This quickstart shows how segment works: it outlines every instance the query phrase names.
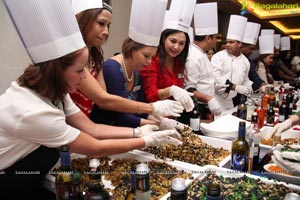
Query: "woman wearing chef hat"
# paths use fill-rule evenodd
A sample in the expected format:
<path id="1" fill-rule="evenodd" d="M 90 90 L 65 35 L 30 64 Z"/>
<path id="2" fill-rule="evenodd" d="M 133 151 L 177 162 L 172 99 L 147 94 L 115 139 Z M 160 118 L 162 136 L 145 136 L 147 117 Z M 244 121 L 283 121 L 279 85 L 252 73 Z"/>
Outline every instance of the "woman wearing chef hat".
<path id="1" fill-rule="evenodd" d="M 94 103 L 98 106 L 104 109 L 122 112 L 139 113 L 137 112 L 146 113 L 158 116 L 179 116 L 183 109 L 180 102 L 170 101 L 160 101 L 151 103 L 151 104 L 133 101 L 110 94 L 105 91 L 105 84 L 103 81 L 101 86 L 97 83 L 96 78 L 99 72 L 101 76 L 101 70 L 103 63 L 103 55 L 102 46 L 109 36 L 109 29 L 112 19 L 112 8 L 102 0 L 72 0 L 71 2 L 82 34 L 86 44 L 89 49 L 90 55 L 89 60 L 85 69 L 87 78 L 81 83 L 77 91 L 71 93 L 71 97 L 74 101 L 87 116 L 89 116 Z"/>
<path id="2" fill-rule="evenodd" d="M 185 65 L 188 54 L 189 45 L 190 41 L 188 33 L 196 3 L 196 0 L 173 0 L 171 3 L 170 10 L 167 11 L 165 16 L 163 32 L 161 34 L 158 50 L 158 55 L 153 59 L 151 64 L 144 68 L 141 72 L 143 78 L 146 102 L 154 102 L 162 99 L 166 99 L 172 97 L 181 103 L 186 111 L 189 112 L 193 109 L 194 105 L 191 96 L 192 94 L 183 89 L 183 85 L 185 73 Z"/>
<path id="3" fill-rule="evenodd" d="M 122 49 L 122 53 L 115 56 L 105 61 L 102 69 L 97 78 L 100 84 L 104 83 L 108 93 L 120 96 L 124 98 L 142 102 L 144 102 L 144 94 L 143 87 L 139 73 L 142 68 L 151 62 L 151 60 L 156 54 L 163 23 L 164 14 L 167 6 L 167 1 L 157 0 L 152 2 L 148 1 L 144 1 L 134 0 L 132 3 L 129 28 L 129 37 L 123 42 Z M 119 126 L 137 127 L 138 126 L 148 124 L 154 124 L 158 123 L 150 119 L 148 114 L 144 114 L 140 111 L 137 111 L 137 114 L 132 114 L 124 112 L 115 112 L 107 110 L 105 108 L 94 105 L 90 117 L 94 122 L 98 123 L 113 124 Z"/>
<path id="4" fill-rule="evenodd" d="M 71 152 L 98 157 L 124 152 L 137 148 L 160 145 L 166 143 L 180 144 L 179 135 L 176 131 L 153 131 L 154 127 L 141 127 L 136 129 L 103 125 L 91 122 L 87 117 L 72 101 L 68 93 L 75 91 L 86 76 L 84 67 L 88 61 L 88 51 L 83 40 L 69 1 L 54 0 L 48 1 L 38 0 L 16 1 L 6 0 L 4 2 L 22 41 L 32 61 L 25 71 L 0 97 L 0 112 L 1 116 L 0 127 L 0 167 L 1 173 L 0 182 L 1 188 L 0 199 L 45 199 L 42 190 L 42 183 L 45 176 L 57 161 L 59 157 L 58 148 L 63 145 L 68 145 Z"/>
<path id="5" fill-rule="evenodd" d="M 261 35 L 259 38 L 259 52 L 260 54 L 258 58 L 254 61 L 256 66 L 256 70 L 259 76 L 264 82 L 269 84 L 273 84 L 274 80 L 271 73 L 270 72 L 269 67 L 273 60 L 274 50 L 274 35 L 272 34 L 268 35 Z"/>

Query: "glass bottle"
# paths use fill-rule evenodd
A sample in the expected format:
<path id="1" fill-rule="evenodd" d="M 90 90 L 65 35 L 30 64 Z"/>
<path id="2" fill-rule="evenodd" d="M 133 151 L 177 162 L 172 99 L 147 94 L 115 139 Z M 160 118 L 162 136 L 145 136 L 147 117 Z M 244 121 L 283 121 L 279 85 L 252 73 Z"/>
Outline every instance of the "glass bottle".
<path id="1" fill-rule="evenodd" d="M 247 99 L 246 103 L 247 111 L 247 115 L 246 119 L 247 121 L 251 121 L 251 117 L 253 113 L 255 110 L 255 105 L 251 96 L 248 96 Z"/>
<path id="2" fill-rule="evenodd" d="M 258 105 L 256 111 L 258 115 L 258 128 L 259 130 L 263 127 L 264 123 L 264 112 L 261 106 L 261 102 L 262 102 L 259 98 L 258 103 Z"/>
<path id="3" fill-rule="evenodd" d="M 265 115 L 267 112 L 269 107 L 270 97 L 270 92 L 269 94 L 270 88 L 267 86 L 265 86 L 265 93 L 262 97 L 262 110 L 263 108 Z"/>
<path id="4" fill-rule="evenodd" d="M 209 182 L 207 186 L 206 199 L 207 200 L 220 200 L 222 199 L 221 194 L 221 189 L 219 184 L 215 183 Z"/>
<path id="5" fill-rule="evenodd" d="M 190 126 L 193 130 L 195 134 L 200 134 L 200 127 L 201 119 L 201 115 L 198 108 L 197 98 L 193 97 L 194 104 L 194 108 L 193 109 L 190 113 L 189 120 L 189 124 Z"/>
<path id="6" fill-rule="evenodd" d="M 249 151 L 249 147 L 248 143 L 245 138 L 246 130 L 246 124 L 244 121 L 240 121 L 239 123 L 238 138 L 233 142 L 232 149 L 232 169 L 235 170 L 243 172 L 247 172 L 248 168 L 248 161 Z"/>
<path id="7" fill-rule="evenodd" d="M 272 86 L 270 86 L 270 90 L 269 88 L 270 92 L 269 93 L 270 95 L 270 99 L 269 104 L 273 104 L 273 107 L 275 107 L 276 103 L 276 98 L 274 90 L 274 87 Z"/>
<path id="8" fill-rule="evenodd" d="M 175 178 L 174 180 L 173 178 L 171 189 L 171 196 L 170 200 L 186 200 L 187 198 L 187 189 L 185 184 L 185 180 L 182 178 Z"/>
<path id="9" fill-rule="evenodd" d="M 131 162 L 131 167 L 130 178 L 129 191 L 125 198 L 125 200 L 135 200 L 136 198 L 135 194 L 136 192 L 136 181 L 135 183 L 136 175 L 135 177 L 136 170 L 136 166 L 134 161 Z"/>
<path id="10" fill-rule="evenodd" d="M 84 194 L 82 182 L 80 172 L 74 172 L 72 175 L 72 183 L 73 187 L 72 200 L 84 200 Z"/>
<path id="11" fill-rule="evenodd" d="M 292 114 L 293 102 L 293 95 L 291 90 L 289 90 L 287 95 L 286 96 L 287 105 L 288 115 L 291 115 Z"/>
<path id="12" fill-rule="evenodd" d="M 273 108 L 274 107 L 273 104 L 270 104 L 267 115 L 266 125 L 268 126 L 272 126 L 273 128 L 274 124 L 275 112 Z"/>
<path id="13" fill-rule="evenodd" d="M 278 118 L 278 122 L 282 122 L 286 120 L 288 116 L 287 106 L 286 101 L 286 95 L 283 95 L 282 103 L 281 104 L 279 108 Z"/>
<path id="14" fill-rule="evenodd" d="M 136 200 L 150 200 L 151 196 L 150 185 L 150 170 L 147 164 L 141 163 L 143 164 L 140 164 L 136 165 Z"/>
<path id="15" fill-rule="evenodd" d="M 245 104 L 245 95 L 243 94 L 241 94 L 240 100 L 240 104 L 238 105 L 237 116 L 242 119 L 246 120 L 247 114 L 247 106 Z"/>
<path id="16" fill-rule="evenodd" d="M 89 178 L 88 185 L 87 183 L 88 188 L 87 195 L 87 200 L 109 200 L 110 198 L 110 196 L 108 192 L 104 187 L 102 181 L 100 167 L 100 163 L 98 159 L 91 159 L 89 163 L 89 167 L 90 171 L 88 172 Z"/>
<path id="17" fill-rule="evenodd" d="M 258 116 L 256 112 L 255 111 L 252 115 L 251 120 L 251 126 L 249 136 L 249 138 L 251 138 L 252 143 L 250 147 L 250 153 L 252 157 L 252 167 L 250 166 L 249 165 L 250 169 L 248 169 L 248 170 L 250 174 L 252 170 L 257 170 L 259 164 L 260 146 L 259 147 L 260 139 L 258 127 Z"/>
<path id="18" fill-rule="evenodd" d="M 60 154 L 61 168 L 60 166 L 61 171 L 57 174 L 55 181 L 56 193 L 56 200 L 69 200 L 71 199 L 72 191 L 72 178 L 71 176 L 73 172 L 71 168 L 71 161 L 69 148 L 67 145 L 63 145 L 60 150 Z"/>

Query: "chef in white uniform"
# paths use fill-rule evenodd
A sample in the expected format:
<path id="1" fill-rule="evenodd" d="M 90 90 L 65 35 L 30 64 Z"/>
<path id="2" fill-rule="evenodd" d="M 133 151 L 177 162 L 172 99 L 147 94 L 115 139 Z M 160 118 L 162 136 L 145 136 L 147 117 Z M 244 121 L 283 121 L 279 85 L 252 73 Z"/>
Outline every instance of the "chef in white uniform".
<path id="1" fill-rule="evenodd" d="M 215 47 L 217 39 L 218 29 L 217 3 L 215 2 L 213 3 L 207 3 L 197 4 L 194 11 L 194 21 L 195 33 L 194 42 L 190 44 L 188 57 L 186 65 L 186 71 L 187 73 L 184 82 L 184 87 L 189 91 L 194 93 L 194 97 L 198 99 L 199 103 L 199 107 L 201 114 L 201 119 L 206 119 L 208 118 L 207 114 L 211 113 L 214 115 L 220 115 L 221 111 L 220 106 L 218 102 L 214 97 L 215 91 L 215 81 L 212 72 L 212 67 L 210 61 L 205 53 L 206 51 Z M 222 87 L 217 89 L 223 89 L 224 92 L 226 87 L 224 83 Z"/>
<path id="2" fill-rule="evenodd" d="M 250 67 L 250 64 L 248 60 L 241 52 L 242 42 L 247 21 L 246 17 L 235 15 L 231 15 L 228 29 L 227 38 L 226 49 L 223 50 L 217 53 L 212 57 L 211 62 L 213 70 L 213 74 L 216 83 L 221 84 L 226 84 L 230 85 L 226 88 L 225 92 L 221 91 L 217 91 L 215 97 L 220 104 L 222 112 L 233 109 L 234 107 L 232 100 L 238 93 L 248 95 L 252 93 L 252 81 L 249 80 L 248 75 Z"/>

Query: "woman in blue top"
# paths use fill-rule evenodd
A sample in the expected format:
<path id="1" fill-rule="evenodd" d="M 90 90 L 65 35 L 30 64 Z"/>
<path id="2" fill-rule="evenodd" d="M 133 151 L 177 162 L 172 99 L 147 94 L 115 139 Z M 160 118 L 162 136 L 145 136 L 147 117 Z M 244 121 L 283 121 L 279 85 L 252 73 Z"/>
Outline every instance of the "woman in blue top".
<path id="1" fill-rule="evenodd" d="M 106 86 L 106 89 L 108 93 L 120 96 L 128 99 L 137 101 L 144 102 L 144 94 L 142 81 L 139 70 L 150 64 L 152 57 L 156 56 L 157 47 L 144 45 L 136 42 L 128 37 L 123 43 L 122 49 L 122 53 L 115 56 L 111 58 L 104 62 L 102 73 L 97 77 L 99 83 L 104 87 Z M 90 117 L 94 122 L 98 123 L 102 123 L 119 126 L 136 127 L 146 124 L 155 124 L 158 123 L 151 118 L 148 114 L 136 113 L 138 114 L 125 113 L 110 111 L 102 109 L 95 105 L 91 113 Z"/>

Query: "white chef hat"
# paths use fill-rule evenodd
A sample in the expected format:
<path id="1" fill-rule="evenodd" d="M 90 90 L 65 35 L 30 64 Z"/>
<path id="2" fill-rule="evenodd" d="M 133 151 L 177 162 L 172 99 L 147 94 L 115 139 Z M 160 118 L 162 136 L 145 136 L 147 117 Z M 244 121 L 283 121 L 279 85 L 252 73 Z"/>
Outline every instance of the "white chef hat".
<path id="1" fill-rule="evenodd" d="M 274 52 L 274 35 L 261 35 L 259 38 L 259 53 L 262 54 L 273 54 Z"/>
<path id="2" fill-rule="evenodd" d="M 281 34 L 274 34 L 274 45 L 276 49 L 280 49 L 280 42 Z"/>
<path id="3" fill-rule="evenodd" d="M 225 38 L 240 41 L 244 40 L 243 39 L 244 34 L 246 26 L 247 20 L 247 18 L 242 16 L 236 15 L 232 15 L 231 14 L 228 28 L 227 37 Z"/>
<path id="4" fill-rule="evenodd" d="M 188 34 L 190 39 L 190 42 L 193 42 L 194 40 L 194 31 L 193 27 L 190 27 L 189 30 Z"/>
<path id="5" fill-rule="evenodd" d="M 71 3 L 75 14 L 77 14 L 83 11 L 90 9 L 99 8 L 103 8 L 103 1 L 101 0 L 71 0 Z"/>
<path id="6" fill-rule="evenodd" d="M 290 50 L 290 38 L 287 36 L 283 37 L 281 37 L 280 48 L 281 51 Z"/>
<path id="7" fill-rule="evenodd" d="M 136 42 L 146 45 L 153 46 L 158 46 L 163 25 L 164 17 L 167 6 L 167 0 L 154 0 L 148 1 L 136 0 L 132 0 L 132 4 L 131 11 L 129 29 L 129 37 Z"/>
<path id="8" fill-rule="evenodd" d="M 256 44 L 258 37 L 260 29 L 261 24 L 251 22 L 247 22 L 244 35 L 243 38 L 243 43 L 252 44 L 252 45 L 256 45 Z"/>
<path id="9" fill-rule="evenodd" d="M 196 0 L 172 0 L 169 11 L 166 14 L 164 22 L 164 30 L 167 29 L 174 29 L 188 33 L 191 23 L 196 3 Z"/>
<path id="10" fill-rule="evenodd" d="M 275 33 L 276 32 L 272 29 L 261 29 L 261 35 L 274 35 Z"/>
<path id="11" fill-rule="evenodd" d="M 194 16 L 194 20 L 195 34 L 199 36 L 217 34 L 218 32 L 218 18 L 217 3 L 215 2 L 211 3 L 205 3 L 197 4 L 195 7 Z"/>
<path id="12" fill-rule="evenodd" d="M 73 10 L 69 1 L 53 0 L 49 1 L 39 0 L 20 0 L 16 1 L 8 0 L 4 1 L 11 18 L 28 53 L 34 63 L 39 63 L 58 58 L 83 48 L 85 45 L 76 20 Z"/>

